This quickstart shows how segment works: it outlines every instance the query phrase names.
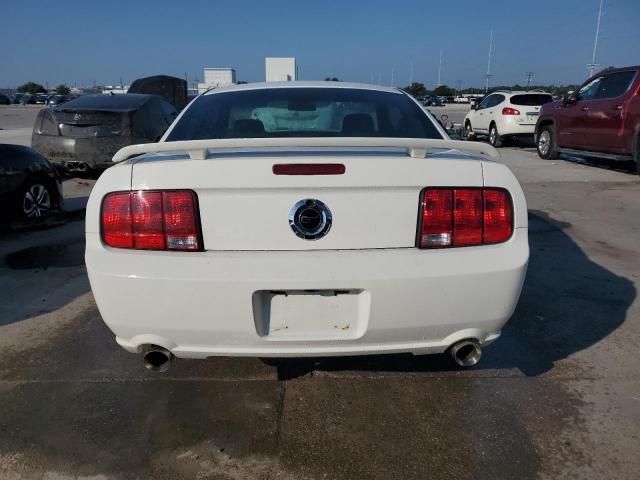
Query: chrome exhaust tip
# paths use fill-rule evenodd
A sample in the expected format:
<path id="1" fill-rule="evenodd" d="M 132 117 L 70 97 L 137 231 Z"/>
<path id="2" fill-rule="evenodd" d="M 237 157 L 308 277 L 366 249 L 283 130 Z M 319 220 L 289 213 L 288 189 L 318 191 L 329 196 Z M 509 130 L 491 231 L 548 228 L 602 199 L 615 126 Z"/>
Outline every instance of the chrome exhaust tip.
<path id="1" fill-rule="evenodd" d="M 169 350 L 153 345 L 146 349 L 143 356 L 145 368 L 152 371 L 162 372 L 166 372 L 169 368 L 173 359 L 173 355 Z"/>
<path id="2" fill-rule="evenodd" d="M 471 367 L 477 364 L 481 358 L 482 354 L 482 349 L 479 343 L 474 340 L 463 340 L 456 343 L 450 347 L 449 352 L 456 364 L 462 367 Z"/>

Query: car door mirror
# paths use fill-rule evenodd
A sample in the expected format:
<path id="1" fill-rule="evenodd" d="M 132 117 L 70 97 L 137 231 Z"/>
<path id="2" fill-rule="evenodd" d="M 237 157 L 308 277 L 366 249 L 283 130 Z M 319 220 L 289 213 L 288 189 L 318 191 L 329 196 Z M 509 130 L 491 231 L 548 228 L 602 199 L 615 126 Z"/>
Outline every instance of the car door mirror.
<path id="1" fill-rule="evenodd" d="M 571 92 L 566 95 L 563 99 L 564 104 L 567 105 L 575 104 L 579 99 L 579 95 L 575 92 Z"/>

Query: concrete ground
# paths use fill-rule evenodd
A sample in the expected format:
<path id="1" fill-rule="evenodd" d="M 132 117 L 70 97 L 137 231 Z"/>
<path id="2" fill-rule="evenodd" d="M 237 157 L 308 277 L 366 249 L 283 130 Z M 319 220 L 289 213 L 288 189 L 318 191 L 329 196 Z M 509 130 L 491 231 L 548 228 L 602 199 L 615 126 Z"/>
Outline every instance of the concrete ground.
<path id="1" fill-rule="evenodd" d="M 385 356 L 286 361 L 273 368 L 256 359 L 213 358 L 203 361 L 179 360 L 165 375 L 144 371 L 140 357 L 121 351 L 100 318 L 89 288 L 83 261 L 83 222 L 80 215 L 54 228 L 9 233 L 0 236 L 0 403 L 0 479 L 152 478 L 263 479 L 442 479 L 637 479 L 640 468 L 640 376 L 636 364 L 640 346 L 640 229 L 640 180 L 623 165 L 540 160 L 531 145 L 501 148 L 502 159 L 521 180 L 529 202 L 531 261 L 521 300 L 501 339 L 487 349 L 480 364 L 472 370 L 458 371 L 447 357 Z M 457 108 L 441 107 L 452 115 L 464 114 Z"/>
<path id="2" fill-rule="evenodd" d="M 30 146 L 31 144 L 31 135 L 34 123 L 38 113 L 43 107 L 42 105 L 0 105 L 0 143 L 16 144 Z"/>

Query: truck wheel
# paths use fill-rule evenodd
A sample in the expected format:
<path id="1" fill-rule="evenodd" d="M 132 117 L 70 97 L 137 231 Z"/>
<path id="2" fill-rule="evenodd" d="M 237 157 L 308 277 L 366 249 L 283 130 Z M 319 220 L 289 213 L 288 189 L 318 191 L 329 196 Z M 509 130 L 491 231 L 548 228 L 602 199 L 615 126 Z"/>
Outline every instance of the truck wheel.
<path id="1" fill-rule="evenodd" d="M 539 156 L 544 159 L 554 159 L 558 158 L 557 146 L 556 144 L 554 130 L 551 125 L 545 125 L 539 131 L 536 144 Z"/>
<path id="2" fill-rule="evenodd" d="M 497 128 L 495 124 L 492 124 L 489 131 L 489 142 L 493 147 L 498 148 L 502 146 L 503 141 L 498 132 Z"/>

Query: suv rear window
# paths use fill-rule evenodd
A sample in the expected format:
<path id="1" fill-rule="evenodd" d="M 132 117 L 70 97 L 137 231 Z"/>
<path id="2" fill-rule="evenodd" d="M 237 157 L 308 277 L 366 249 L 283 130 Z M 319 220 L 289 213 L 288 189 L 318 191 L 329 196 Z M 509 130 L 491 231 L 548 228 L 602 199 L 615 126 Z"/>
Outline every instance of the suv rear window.
<path id="1" fill-rule="evenodd" d="M 510 102 L 515 105 L 524 106 L 540 106 L 553 101 L 552 95 L 548 94 L 524 94 L 520 95 L 515 95 L 511 97 Z"/>
<path id="2" fill-rule="evenodd" d="M 434 124 L 417 104 L 404 94 L 352 88 L 333 88 L 294 87 L 290 88 L 266 88 L 215 93 L 201 96 L 190 105 L 168 136 L 167 141 L 203 139 L 278 137 L 374 137 L 443 138 Z"/>

